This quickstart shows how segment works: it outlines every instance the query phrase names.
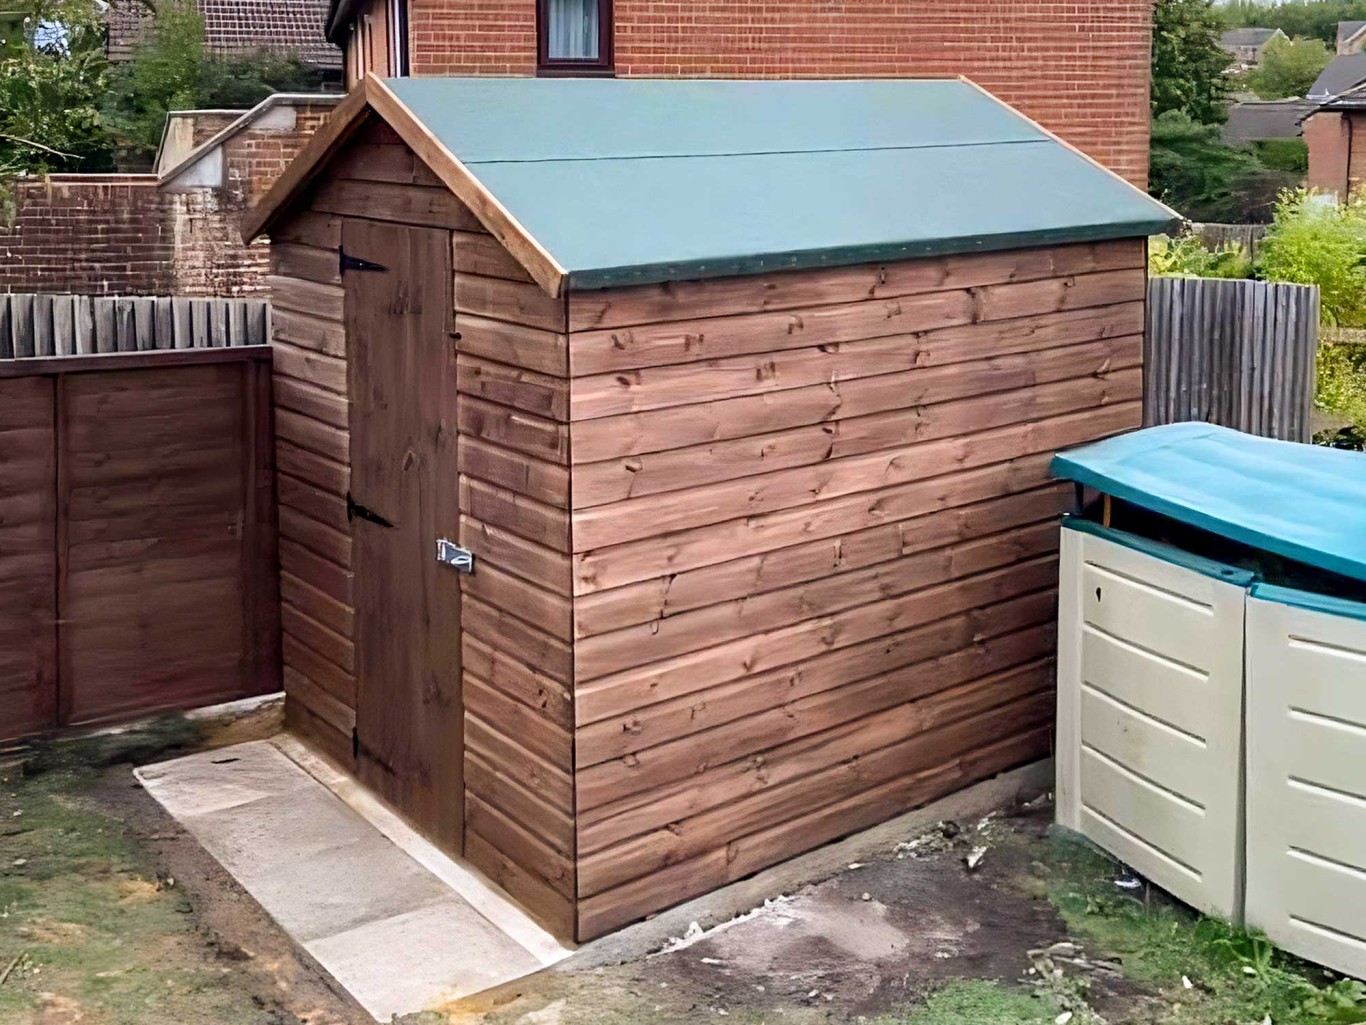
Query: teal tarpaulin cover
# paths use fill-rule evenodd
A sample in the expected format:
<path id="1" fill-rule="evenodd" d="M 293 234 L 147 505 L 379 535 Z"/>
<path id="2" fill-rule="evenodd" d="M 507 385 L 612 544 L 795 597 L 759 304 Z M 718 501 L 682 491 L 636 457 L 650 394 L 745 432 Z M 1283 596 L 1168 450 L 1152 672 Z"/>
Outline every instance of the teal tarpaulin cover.
<path id="1" fill-rule="evenodd" d="M 1366 581 L 1366 454 L 1266 439 L 1204 423 L 1185 423 L 1149 428 L 1061 453 L 1053 460 L 1053 475 L 1081 483 L 1140 507 L 1230 539 L 1345 576 Z"/>

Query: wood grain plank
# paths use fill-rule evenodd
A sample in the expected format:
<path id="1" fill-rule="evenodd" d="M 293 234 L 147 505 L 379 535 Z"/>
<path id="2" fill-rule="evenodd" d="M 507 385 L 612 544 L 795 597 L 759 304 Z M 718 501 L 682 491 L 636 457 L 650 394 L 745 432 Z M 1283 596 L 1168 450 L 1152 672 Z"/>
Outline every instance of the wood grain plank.
<path id="1" fill-rule="evenodd" d="M 1078 440 L 1112 434 L 1135 426 L 1142 410 L 1133 402 L 947 439 L 826 461 L 815 467 L 803 466 L 777 471 L 752 480 L 742 479 L 693 488 L 683 503 L 667 493 L 576 511 L 573 518 L 573 543 L 580 553 L 674 531 L 679 531 L 832 499 L 899 483 L 908 483 L 1025 454 L 1058 449 Z"/>
<path id="2" fill-rule="evenodd" d="M 764 353 L 904 334 L 974 322 L 976 298 L 966 290 L 811 308 L 793 312 L 777 312 L 684 321 L 611 330 L 581 332 L 570 336 L 570 373 L 574 377 L 634 370 L 638 368 L 725 358 L 748 353 Z"/>
<path id="3" fill-rule="evenodd" d="M 689 281 L 574 293 L 570 295 L 570 330 L 576 332 L 705 317 L 798 308 L 864 300 L 879 300 L 924 292 L 960 289 L 1144 266 L 1145 258 L 1141 241 L 1132 239 L 985 254 L 970 254 L 897 262 Z"/>
<path id="4" fill-rule="evenodd" d="M 995 478 L 974 476 L 975 490 L 963 489 L 946 508 L 820 540 L 580 596 L 575 603 L 577 636 L 589 637 L 717 604 L 868 566 L 957 541 L 964 541 L 1014 526 L 1060 515 L 1075 503 L 1070 483 L 1057 483 L 1012 495 L 998 496 Z"/>
<path id="5" fill-rule="evenodd" d="M 638 667 L 590 682 L 578 681 L 575 692 L 578 722 L 587 723 L 754 674 L 793 665 L 807 659 L 878 637 L 884 637 L 931 622 L 949 610 L 961 610 L 968 599 L 983 606 L 1055 585 L 1057 558 L 1046 556 L 970 578 L 957 580 L 834 615 L 814 618 L 764 635 L 743 638 Z"/>
<path id="6" fill-rule="evenodd" d="M 951 611 L 946 617 L 906 631 L 890 639 L 881 638 L 804 661 L 799 668 L 784 667 L 582 725 L 576 731 L 576 758 L 581 769 L 637 751 L 677 743 L 696 733 L 716 729 L 749 717 L 759 717 L 815 695 L 848 688 L 869 679 L 881 680 L 888 692 L 929 691 L 920 674 L 942 671 L 941 660 L 957 653 L 977 651 L 983 654 L 996 638 L 1037 627 L 1052 632 L 1053 600 L 1050 592 L 1035 592 L 983 609 Z"/>
<path id="7" fill-rule="evenodd" d="M 1127 366 L 1115 369 L 1109 356 L 1072 365 L 1065 374 L 1095 368 L 1084 376 L 935 404 L 904 407 L 862 416 L 844 416 L 781 432 L 762 434 L 699 446 L 677 448 L 575 467 L 573 495 L 576 508 L 583 509 L 653 494 L 682 491 L 708 484 L 912 444 L 938 440 L 1143 398 L 1140 339 L 1132 339 L 1133 351 L 1126 356 Z"/>
<path id="8" fill-rule="evenodd" d="M 690 417 L 701 420 L 679 438 L 679 445 L 733 436 L 747 424 L 755 425 L 748 433 L 784 426 L 783 420 L 769 426 L 763 418 L 765 408 L 777 405 L 769 393 L 807 391 L 784 396 L 785 400 L 819 409 L 836 397 L 855 404 L 873 402 L 859 391 L 894 383 L 890 380 L 859 381 L 864 378 L 878 379 L 897 373 L 919 373 L 919 378 L 904 378 L 909 389 L 917 381 L 930 388 L 958 370 L 928 373 L 933 368 L 958 368 L 970 362 L 1017 355 L 1025 359 L 996 364 L 1006 371 L 1031 363 L 1031 354 L 1066 346 L 1143 336 L 1143 303 L 1129 303 L 982 325 L 978 324 L 844 343 L 826 343 L 780 352 L 770 352 L 661 367 L 648 367 L 575 379 L 572 389 L 571 416 L 576 421 L 655 410 L 654 416 L 639 417 L 640 433 L 652 425 L 664 436 L 689 429 Z M 619 434 L 622 425 L 589 423 L 577 427 L 578 446 L 590 446 L 578 461 L 604 458 L 593 447 L 596 430 Z M 855 405 L 863 413 L 889 407 Z M 616 448 L 606 454 L 627 454 Z"/>
<path id="9" fill-rule="evenodd" d="M 650 830 L 579 858 L 581 896 L 588 896 L 724 845 L 736 837 L 776 825 L 859 790 L 878 786 L 911 771 L 944 761 L 1003 730 L 1016 730 L 1045 722 L 1049 663 L 1045 662 L 984 678 L 822 733 L 805 737 L 789 749 L 776 748 L 766 752 L 763 776 L 756 775 L 755 767 L 742 762 L 689 782 L 706 795 L 706 810 L 688 818 L 673 818 L 666 828 Z M 974 725 L 991 723 L 997 731 L 972 734 L 952 726 L 965 720 Z M 1018 718 L 997 715 L 972 718 L 1006 703 Z M 645 823 L 636 821 L 624 828 L 636 828 Z"/>

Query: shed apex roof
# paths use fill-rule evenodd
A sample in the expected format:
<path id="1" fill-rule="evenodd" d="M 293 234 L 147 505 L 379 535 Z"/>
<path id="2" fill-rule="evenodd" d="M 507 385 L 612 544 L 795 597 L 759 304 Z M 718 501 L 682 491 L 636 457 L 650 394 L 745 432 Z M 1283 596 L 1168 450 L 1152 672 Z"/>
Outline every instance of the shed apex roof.
<path id="1" fill-rule="evenodd" d="M 1366 30 L 1366 20 L 1355 20 L 1351 21 L 1338 21 L 1337 38 L 1338 44 L 1346 43 L 1358 35 L 1364 30 Z"/>
<path id="2" fill-rule="evenodd" d="M 585 289 L 1144 235 L 1169 228 L 1177 215 L 975 86 L 963 80 L 745 81 L 417 78 L 367 82 L 349 98 L 248 219 L 247 235 L 268 231 L 371 109 L 384 119 L 553 295 L 567 287 Z"/>

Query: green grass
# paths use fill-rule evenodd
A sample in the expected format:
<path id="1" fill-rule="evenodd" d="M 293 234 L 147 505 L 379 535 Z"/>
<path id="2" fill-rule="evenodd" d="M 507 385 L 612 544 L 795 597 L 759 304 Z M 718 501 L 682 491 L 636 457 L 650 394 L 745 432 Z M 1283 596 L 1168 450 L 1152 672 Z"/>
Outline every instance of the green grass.
<path id="1" fill-rule="evenodd" d="M 1057 1007 L 1051 1000 L 1019 988 L 1003 986 L 997 983 L 979 980 L 952 980 L 930 994 L 924 1006 L 913 1011 L 907 1017 L 880 1020 L 879 1025 L 992 1025 L 1052 1025 L 1058 1013 Z"/>
<path id="2" fill-rule="evenodd" d="M 1366 987 L 1347 981 L 1341 981 L 1278 950 L 1264 936 L 1232 927 L 1223 922 L 1198 915 L 1154 889 L 1131 894 L 1114 886 L 1119 867 L 1108 857 L 1079 840 L 1059 836 L 1051 841 L 1049 897 L 1090 954 L 1118 957 L 1128 979 L 1157 988 L 1174 1009 L 1171 1021 L 1210 1023 L 1261 1023 L 1269 1016 L 1274 1025 L 1318 1025 L 1366 1022 Z"/>
<path id="3" fill-rule="evenodd" d="M 275 1020 L 252 996 L 248 984 L 229 962 L 215 955 L 197 933 L 187 897 L 180 888 L 159 882 L 154 865 L 120 823 L 102 812 L 90 795 L 98 769 L 49 757 L 39 775 L 25 775 L 18 769 L 0 770 L 0 970 L 21 958 L 0 991 L 0 1024 L 79 1020 L 88 1025 L 144 1025 L 149 1022 L 174 1022 L 180 1025 L 254 1025 Z"/>

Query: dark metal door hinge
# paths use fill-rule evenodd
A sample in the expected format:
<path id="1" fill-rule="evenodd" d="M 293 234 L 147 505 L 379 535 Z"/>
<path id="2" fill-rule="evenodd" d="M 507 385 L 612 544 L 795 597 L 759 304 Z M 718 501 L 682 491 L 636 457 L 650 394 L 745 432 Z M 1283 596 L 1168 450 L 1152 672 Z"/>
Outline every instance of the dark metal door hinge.
<path id="1" fill-rule="evenodd" d="M 394 524 L 382 516 L 355 502 L 350 492 L 346 494 L 347 514 L 348 521 L 359 519 L 387 528 L 393 528 Z"/>
<path id="2" fill-rule="evenodd" d="M 346 253 L 343 246 L 338 247 L 340 271 L 344 275 L 348 270 L 359 271 L 382 272 L 388 271 L 387 267 Z"/>

